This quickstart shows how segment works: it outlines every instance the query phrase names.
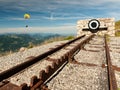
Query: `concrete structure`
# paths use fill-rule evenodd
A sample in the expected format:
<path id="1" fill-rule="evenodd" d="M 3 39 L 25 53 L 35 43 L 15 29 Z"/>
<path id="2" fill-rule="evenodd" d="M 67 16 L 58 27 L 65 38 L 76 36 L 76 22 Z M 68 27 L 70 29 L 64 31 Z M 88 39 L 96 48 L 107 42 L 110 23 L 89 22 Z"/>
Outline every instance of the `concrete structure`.
<path id="1" fill-rule="evenodd" d="M 115 19 L 113 18 L 97 18 L 96 21 L 97 19 L 100 23 L 100 27 L 98 28 L 102 29 L 103 27 L 103 30 L 99 30 L 94 34 L 100 35 L 109 34 L 107 35 L 114 36 L 115 34 L 115 29 L 114 31 L 115 27 Z M 88 20 L 79 20 L 77 23 L 77 28 L 78 32 L 77 30 L 77 36 L 83 35 L 84 34 L 88 35 L 92 33 L 93 32 L 87 31 L 83 31 L 83 29 L 89 29 L 88 24 L 91 19 L 86 19 Z M 104 30 L 105 27 L 107 30 Z"/>

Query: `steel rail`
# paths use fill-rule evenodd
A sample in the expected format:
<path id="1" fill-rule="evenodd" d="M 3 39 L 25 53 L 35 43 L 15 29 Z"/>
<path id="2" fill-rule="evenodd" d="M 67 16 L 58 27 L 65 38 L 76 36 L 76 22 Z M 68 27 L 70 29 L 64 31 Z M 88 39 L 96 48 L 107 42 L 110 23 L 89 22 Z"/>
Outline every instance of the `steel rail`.
<path id="1" fill-rule="evenodd" d="M 107 64 L 108 78 L 108 84 L 109 90 L 117 90 L 117 84 L 115 76 L 115 73 L 112 67 L 112 65 L 111 61 L 109 48 L 107 42 L 107 36 L 105 34 L 105 46 L 106 58 Z"/>
<path id="2" fill-rule="evenodd" d="M 45 58 L 49 55 L 50 55 L 61 49 L 66 46 L 84 37 L 86 35 L 82 35 L 82 36 L 76 38 L 66 43 L 61 45 L 46 52 L 36 57 L 24 62 L 9 69 L 0 73 L 0 83 L 3 79 L 4 80 L 19 72 L 32 65 Z"/>
<path id="3" fill-rule="evenodd" d="M 77 51 L 81 49 L 83 45 L 84 45 L 95 35 L 91 35 L 89 36 L 81 41 L 82 42 L 77 43 L 77 45 L 76 45 L 63 55 L 62 55 L 60 59 L 55 59 L 57 60 L 53 61 L 52 66 L 51 65 L 46 67 L 46 70 L 43 70 L 39 72 L 39 74 L 40 72 L 39 77 L 35 76 L 30 77 L 30 85 L 29 85 L 25 83 L 24 83 L 19 86 L 16 85 L 11 83 L 12 82 L 8 82 L 6 85 L 4 82 L 2 86 L 0 86 L 0 90 L 37 90 L 35 89 L 40 90 L 50 90 L 46 87 L 48 86 L 45 86 L 45 83 L 49 82 L 52 78 L 52 77 L 56 76 L 59 71 L 61 71 L 62 67 L 63 69 L 63 65 L 65 66 L 68 61 L 70 61 L 70 60 L 76 52 Z M 66 46 L 79 39 L 77 38 L 67 43 L 66 43 L 65 47 Z M 78 38 L 80 39 L 83 37 L 79 38 L 81 37 Z"/>

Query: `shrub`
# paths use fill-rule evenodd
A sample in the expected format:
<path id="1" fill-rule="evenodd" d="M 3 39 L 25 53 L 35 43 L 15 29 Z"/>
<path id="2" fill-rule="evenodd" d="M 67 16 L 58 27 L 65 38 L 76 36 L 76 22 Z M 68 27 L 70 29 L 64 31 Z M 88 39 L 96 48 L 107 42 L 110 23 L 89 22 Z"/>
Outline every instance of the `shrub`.
<path id="1" fill-rule="evenodd" d="M 34 46 L 32 42 L 29 42 L 29 44 L 28 48 L 33 48 L 33 46 Z"/>
<path id="2" fill-rule="evenodd" d="M 69 40 L 74 39 L 74 36 L 67 36 L 67 38 L 66 36 L 64 40 Z"/>
<path id="3" fill-rule="evenodd" d="M 116 31 L 115 34 L 116 37 L 120 37 L 120 31 Z"/>

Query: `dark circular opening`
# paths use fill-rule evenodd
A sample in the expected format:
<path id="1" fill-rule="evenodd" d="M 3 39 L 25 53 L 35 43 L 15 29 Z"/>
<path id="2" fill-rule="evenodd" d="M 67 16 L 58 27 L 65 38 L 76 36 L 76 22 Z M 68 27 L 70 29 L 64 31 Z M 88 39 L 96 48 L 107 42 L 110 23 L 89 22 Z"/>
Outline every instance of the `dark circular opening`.
<path id="1" fill-rule="evenodd" d="M 94 29 L 97 25 L 94 21 L 92 24 L 91 22 L 91 25 Z"/>

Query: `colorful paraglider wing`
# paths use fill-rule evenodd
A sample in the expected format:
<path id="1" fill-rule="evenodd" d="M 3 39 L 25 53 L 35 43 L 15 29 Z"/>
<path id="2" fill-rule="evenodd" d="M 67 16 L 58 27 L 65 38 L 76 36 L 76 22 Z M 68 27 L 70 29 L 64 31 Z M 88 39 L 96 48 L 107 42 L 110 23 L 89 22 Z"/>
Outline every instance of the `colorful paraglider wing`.
<path id="1" fill-rule="evenodd" d="M 27 19 L 31 18 L 30 17 L 30 14 L 26 14 L 28 13 L 24 14 L 24 18 Z"/>

